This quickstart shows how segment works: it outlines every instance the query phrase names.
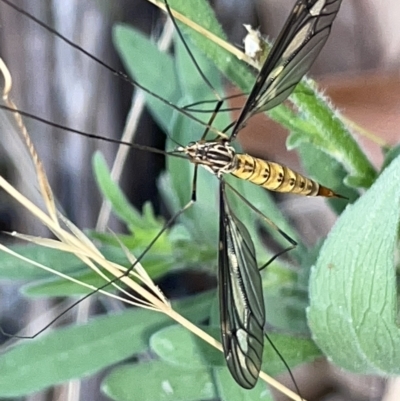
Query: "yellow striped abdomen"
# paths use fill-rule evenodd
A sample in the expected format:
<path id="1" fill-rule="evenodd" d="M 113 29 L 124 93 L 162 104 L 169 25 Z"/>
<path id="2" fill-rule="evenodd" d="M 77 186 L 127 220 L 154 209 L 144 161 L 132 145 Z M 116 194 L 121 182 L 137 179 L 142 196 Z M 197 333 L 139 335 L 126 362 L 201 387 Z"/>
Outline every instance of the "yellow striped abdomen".
<path id="1" fill-rule="evenodd" d="M 247 154 L 236 154 L 236 169 L 230 173 L 238 178 L 249 181 L 255 184 L 263 187 L 269 190 L 284 193 L 292 193 L 307 196 L 342 197 L 331 190 L 317 183 L 316 181 L 309 179 L 285 166 L 253 157 Z"/>

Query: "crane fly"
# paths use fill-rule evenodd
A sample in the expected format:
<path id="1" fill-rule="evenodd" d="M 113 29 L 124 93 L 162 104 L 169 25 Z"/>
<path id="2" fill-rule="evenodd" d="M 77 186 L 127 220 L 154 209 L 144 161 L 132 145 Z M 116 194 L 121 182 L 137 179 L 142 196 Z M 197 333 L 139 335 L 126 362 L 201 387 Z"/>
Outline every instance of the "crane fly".
<path id="1" fill-rule="evenodd" d="M 309 69 L 327 40 L 334 20 L 342 0 L 298 0 L 263 65 L 248 98 L 243 107 L 228 139 L 220 139 L 214 142 L 202 141 L 176 149 L 188 155 L 192 162 L 202 165 L 214 174 L 220 179 L 220 223 L 219 256 L 218 261 L 221 334 L 225 356 L 230 372 L 238 384 L 245 388 L 250 389 L 254 387 L 261 369 L 264 340 L 265 313 L 262 284 L 253 244 L 247 229 L 235 216 L 230 209 L 225 193 L 225 186 L 222 174 L 229 174 L 273 191 L 292 193 L 309 196 L 343 197 L 329 189 L 283 165 L 255 158 L 247 154 L 237 154 L 230 145 L 248 119 L 256 113 L 269 110 L 281 103 L 289 96 L 303 76 Z"/>
<path id="2" fill-rule="evenodd" d="M 264 339 L 265 312 L 260 268 L 257 263 L 253 241 L 247 228 L 236 216 L 230 205 L 226 190 L 232 191 L 256 212 L 261 214 L 224 179 L 224 175 L 230 175 L 273 191 L 309 196 L 343 197 L 330 189 L 280 164 L 260 159 L 247 154 L 237 153 L 232 145 L 238 134 L 248 120 L 255 114 L 269 110 L 286 100 L 298 83 L 309 69 L 327 40 L 334 20 L 341 4 L 341 0 L 297 0 L 286 22 L 256 78 L 255 83 L 235 123 L 228 127 L 213 140 L 205 139 L 213 120 L 212 116 L 201 139 L 186 146 L 179 145 L 172 151 L 165 154 L 185 157 L 195 165 L 192 193 L 191 201 L 175 216 L 169 221 L 174 220 L 196 201 L 195 188 L 198 166 L 201 166 L 219 178 L 219 213 L 218 280 L 220 308 L 221 337 L 226 361 L 232 376 L 239 385 L 247 389 L 253 388 L 257 382 L 261 368 Z M 159 97 L 135 81 L 130 82 L 167 104 L 171 104 Z M 296 245 L 295 241 L 279 230 L 282 235 L 291 243 L 291 249 Z M 129 146 L 152 151 L 152 148 L 129 144 Z M 214 117 L 218 112 L 221 106 L 221 101 L 215 108 Z M 231 134 L 226 133 L 232 128 Z M 7 0 L 1 0 L 9 5 Z"/>

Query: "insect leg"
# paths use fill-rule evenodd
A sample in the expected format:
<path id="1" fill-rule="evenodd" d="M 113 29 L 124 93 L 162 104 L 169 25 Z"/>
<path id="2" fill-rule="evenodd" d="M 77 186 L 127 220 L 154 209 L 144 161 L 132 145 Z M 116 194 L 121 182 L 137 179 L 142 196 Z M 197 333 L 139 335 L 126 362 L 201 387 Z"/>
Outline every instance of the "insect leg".
<path id="1" fill-rule="evenodd" d="M 278 232 L 278 233 L 292 245 L 284 249 L 275 255 L 264 264 L 258 269 L 262 270 L 274 261 L 278 257 L 295 248 L 298 244 L 297 242 L 282 230 L 264 214 L 247 200 L 247 199 L 231 185 L 226 182 L 225 183 L 235 194 L 237 196 L 249 207 L 262 218 L 264 222 L 265 222 Z"/>

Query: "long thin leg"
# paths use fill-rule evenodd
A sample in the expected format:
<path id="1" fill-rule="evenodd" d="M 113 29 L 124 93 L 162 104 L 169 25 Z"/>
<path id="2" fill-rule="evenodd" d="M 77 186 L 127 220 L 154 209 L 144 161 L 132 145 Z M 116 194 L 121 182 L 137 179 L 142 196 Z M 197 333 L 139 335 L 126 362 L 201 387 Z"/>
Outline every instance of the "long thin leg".
<path id="1" fill-rule="evenodd" d="M 210 129 L 208 128 L 211 126 L 215 119 L 222 106 L 223 102 L 223 100 L 218 100 L 218 101 L 211 117 L 201 137 L 200 142 L 205 140 L 206 137 Z M 229 139 L 223 134 L 217 133 L 217 137 L 221 137 L 223 139 Z"/>
<path id="2" fill-rule="evenodd" d="M 167 0 L 164 0 L 167 12 L 172 21 L 172 22 L 181 41 L 193 63 L 197 71 L 203 80 L 210 89 L 214 94 L 218 102 L 222 100 L 220 96 L 213 86 L 209 80 L 205 75 L 201 69 L 197 61 L 187 43 L 184 39 L 181 31 L 175 19 L 172 14 L 169 4 Z"/>
<path id="3" fill-rule="evenodd" d="M 279 233 L 282 237 L 288 241 L 291 245 L 278 253 L 271 258 L 263 265 L 259 269 L 260 271 L 267 267 L 270 264 L 277 258 L 295 248 L 298 244 L 297 242 L 282 230 L 264 214 L 258 209 L 253 205 L 241 194 L 231 185 L 225 181 L 225 185 L 229 187 L 235 194 L 237 196 L 250 208 L 256 213 L 269 225 Z"/>
<path id="4" fill-rule="evenodd" d="M 23 336 L 7 333 L 0 326 L 0 333 L 7 337 L 12 337 L 22 339 L 33 339 L 42 333 L 73 308 L 84 300 L 109 286 L 127 276 L 144 257 L 150 250 L 155 243 L 170 226 L 187 210 L 196 202 L 197 194 L 197 188 L 198 166 L 194 164 L 194 171 L 192 183 L 191 196 L 189 202 L 180 209 L 175 215 L 171 217 L 135 261 L 123 274 L 107 282 L 95 290 L 76 301 L 45 326 L 32 336 Z M 210 119 L 210 125 L 215 117 L 216 113 L 213 113 Z"/>
<path id="5" fill-rule="evenodd" d="M 213 111 L 213 114 L 207 125 L 201 139 L 202 142 L 205 138 L 211 128 L 216 115 L 220 110 L 224 101 L 209 80 L 205 75 L 201 69 L 193 53 L 184 39 L 181 31 L 175 19 L 172 14 L 168 1 L 164 0 L 167 12 L 172 21 L 173 24 L 180 39 L 195 67 L 197 71 L 200 75 L 203 80 L 210 89 L 214 94 L 217 100 L 217 103 Z M 224 134 L 217 131 L 215 132 L 219 138 L 228 139 Z"/>

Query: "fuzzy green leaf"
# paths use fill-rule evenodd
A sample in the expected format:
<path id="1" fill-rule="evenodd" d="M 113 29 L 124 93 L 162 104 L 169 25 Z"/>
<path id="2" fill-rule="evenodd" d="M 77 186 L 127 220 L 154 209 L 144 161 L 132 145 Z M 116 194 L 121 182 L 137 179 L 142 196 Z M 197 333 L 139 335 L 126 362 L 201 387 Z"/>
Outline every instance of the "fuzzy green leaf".
<path id="1" fill-rule="evenodd" d="M 398 157 L 385 170 L 371 188 L 353 205 L 348 206 L 335 225 L 324 244 L 310 278 L 310 307 L 308 313 L 309 324 L 317 344 L 332 361 L 341 367 L 357 373 L 368 374 L 396 375 L 400 373 L 400 333 L 397 318 L 397 301 L 395 251 L 397 247 L 397 240 L 400 205 L 400 158 Z"/>
<path id="2" fill-rule="evenodd" d="M 345 167 L 352 179 L 357 179 L 360 184 L 364 187 L 369 187 L 376 177 L 376 172 L 373 166 L 349 132 L 334 110 L 327 101 L 326 98 L 316 91 L 312 82 L 308 80 L 303 80 L 298 89 L 300 89 L 290 98 L 301 112 L 314 126 L 316 130 L 310 131 L 303 131 L 300 137 L 296 140 L 299 144 L 299 139 L 303 142 L 310 143 L 331 156 Z M 314 91 L 314 96 L 308 95 L 310 90 Z M 296 131 L 299 136 L 300 131 Z"/>

